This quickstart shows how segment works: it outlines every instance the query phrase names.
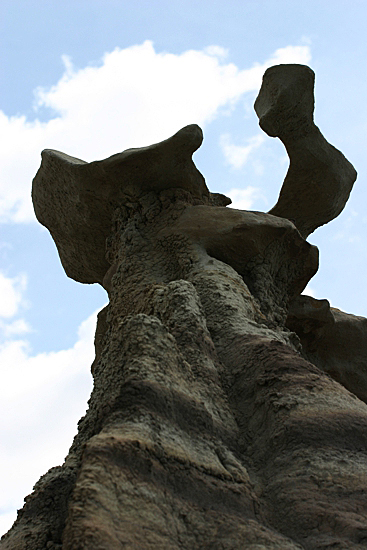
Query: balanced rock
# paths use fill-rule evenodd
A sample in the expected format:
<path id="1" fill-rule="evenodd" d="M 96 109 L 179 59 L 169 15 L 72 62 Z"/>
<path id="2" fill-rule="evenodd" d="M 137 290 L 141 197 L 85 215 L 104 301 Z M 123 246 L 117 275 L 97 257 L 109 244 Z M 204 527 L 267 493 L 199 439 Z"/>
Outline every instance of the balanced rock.
<path id="1" fill-rule="evenodd" d="M 270 214 L 290 219 L 305 238 L 318 227 L 329 222 L 340 214 L 346 203 L 357 175 L 355 169 L 339 150 L 329 144 L 313 121 L 314 103 L 314 73 L 308 66 L 295 65 L 278 65 L 270 68 L 265 72 L 262 85 L 254 106 L 261 127 L 269 136 L 279 137 L 285 146 L 290 160 L 289 168 L 276 205 L 270 210 Z"/>

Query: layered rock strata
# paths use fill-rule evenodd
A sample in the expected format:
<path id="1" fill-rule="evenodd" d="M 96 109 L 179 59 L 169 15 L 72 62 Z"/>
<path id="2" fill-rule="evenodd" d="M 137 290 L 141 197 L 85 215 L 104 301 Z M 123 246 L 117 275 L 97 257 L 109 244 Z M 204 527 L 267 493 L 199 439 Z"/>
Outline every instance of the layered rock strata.
<path id="1" fill-rule="evenodd" d="M 1 540 L 4 550 L 62 549 L 66 550 L 151 549 L 288 549 L 365 548 L 367 543 L 367 407 L 349 379 L 348 368 L 335 381 L 328 373 L 330 364 L 343 363 L 337 349 L 332 356 L 329 327 L 340 326 L 339 334 L 344 334 L 343 321 L 324 303 L 314 309 L 301 293 L 318 268 L 318 251 L 301 236 L 338 211 L 350 192 L 352 178 L 339 177 L 340 195 L 328 194 L 327 215 L 310 217 L 308 200 L 303 213 L 268 214 L 227 209 L 228 198 L 210 193 L 190 157 L 202 140 L 200 128 L 192 124 L 164 142 L 144 149 L 130 150 L 103 161 L 89 164 L 57 152 L 46 151 L 33 184 L 33 199 L 38 220 L 50 229 L 66 273 L 80 282 L 101 282 L 109 295 L 109 305 L 99 313 L 95 339 L 96 357 L 92 367 L 94 386 L 87 413 L 79 423 L 79 429 L 64 464 L 49 471 L 35 486 L 11 531 Z M 308 67 L 280 66 L 271 70 L 277 82 L 287 81 L 291 73 L 310 75 Z M 309 121 L 310 78 L 295 80 L 295 93 L 306 97 L 307 125 Z M 277 119 L 281 136 L 288 135 L 296 107 Z M 335 164 L 328 154 L 324 158 L 332 189 L 335 184 Z M 308 192 L 317 171 L 314 166 L 308 183 L 305 176 L 297 193 Z M 258 111 L 265 112 L 265 99 L 257 100 Z M 281 191 L 287 197 L 289 179 Z M 325 205 L 327 195 L 320 190 Z"/>

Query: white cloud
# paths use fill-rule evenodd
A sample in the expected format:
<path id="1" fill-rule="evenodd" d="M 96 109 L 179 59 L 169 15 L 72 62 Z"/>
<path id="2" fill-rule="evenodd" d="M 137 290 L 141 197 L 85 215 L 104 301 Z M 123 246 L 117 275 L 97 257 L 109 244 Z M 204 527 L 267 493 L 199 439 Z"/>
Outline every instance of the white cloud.
<path id="1" fill-rule="evenodd" d="M 251 153 L 258 148 L 265 141 L 265 137 L 263 135 L 259 134 L 247 140 L 247 145 L 234 145 L 231 141 L 229 134 L 223 134 L 220 138 L 220 145 L 222 149 L 224 155 L 227 161 L 232 167 L 236 169 L 240 169 L 247 161 Z"/>
<path id="2" fill-rule="evenodd" d="M 305 289 L 303 290 L 302 295 L 310 296 L 311 297 L 320 300 L 325 299 L 325 296 L 321 296 L 321 298 L 318 294 L 318 292 L 313 286 L 307 285 Z M 330 307 L 334 307 L 329 297 L 327 297 L 328 302 L 329 300 Z"/>
<path id="3" fill-rule="evenodd" d="M 314 288 L 307 285 L 304 290 L 303 289 L 302 295 L 306 295 L 311 297 L 316 298 L 315 292 Z"/>
<path id="4" fill-rule="evenodd" d="M 250 186 L 244 189 L 238 188 L 233 188 L 228 191 L 226 191 L 226 195 L 230 197 L 232 201 L 232 203 L 229 207 L 236 209 L 243 210 L 250 210 L 255 200 L 259 198 L 264 198 L 262 193 L 260 189 Z"/>
<path id="5" fill-rule="evenodd" d="M 7 277 L 0 271 L 0 342 L 13 338 L 17 335 L 23 334 L 31 331 L 31 328 L 25 320 L 20 318 L 9 320 L 18 314 L 20 310 L 29 305 L 23 296 L 27 285 L 27 278 L 25 274 L 22 274 L 16 277 L 11 278 Z"/>
<path id="6" fill-rule="evenodd" d="M 32 332 L 32 330 L 28 323 L 23 319 L 18 319 L 9 323 L 5 323 L 0 320 L 0 330 L 5 338 L 7 339 L 14 336 L 26 333 Z"/>
<path id="7" fill-rule="evenodd" d="M 22 292 L 26 289 L 27 280 L 25 274 L 14 278 L 9 278 L 0 272 L 0 317 L 4 317 L 6 318 L 13 317 L 17 313 L 22 300 Z"/>
<path id="8" fill-rule="evenodd" d="M 9 512 L 5 511 L 4 511 L 0 509 L 0 536 L 1 536 L 7 532 L 14 522 L 16 518 L 17 514 L 15 509 L 12 508 Z"/>
<path id="9" fill-rule="evenodd" d="M 93 343 L 97 312 L 94 312 L 79 328 L 77 341 L 71 349 L 31 356 L 28 351 L 27 342 L 19 340 L 6 343 L 0 347 L 0 483 L 0 526 L 6 533 L 14 520 L 14 509 L 22 507 L 24 497 L 31 492 L 34 482 L 51 467 L 62 463 L 77 429 L 77 422 L 85 412 L 86 406 L 92 387 L 90 368 L 94 355 Z"/>
<path id="10" fill-rule="evenodd" d="M 204 49 L 204 53 L 206 53 L 210 55 L 212 55 L 220 59 L 225 59 L 227 56 L 228 58 L 229 50 L 220 46 L 216 45 L 212 45 L 205 48 Z"/>
<path id="11" fill-rule="evenodd" d="M 269 66 L 280 64 L 290 64 L 294 63 L 299 64 L 308 64 L 311 59 L 311 55 L 309 46 L 311 41 L 309 39 L 307 45 L 301 46 L 294 46 L 290 45 L 286 47 L 277 49 L 274 54 L 269 61 Z"/>
<path id="12" fill-rule="evenodd" d="M 38 89 L 36 93 L 37 109 L 51 108 L 53 115 L 49 122 L 29 121 L 23 116 L 8 117 L 0 111 L 0 220 L 20 222 L 35 220 L 30 198 L 31 181 L 39 166 L 41 150 L 45 148 L 57 149 L 88 161 L 105 157 L 130 147 L 144 146 L 169 137 L 184 125 L 195 123 L 204 126 L 216 117 L 222 107 L 231 108 L 246 93 L 259 89 L 264 70 L 269 66 L 281 63 L 306 63 L 311 59 L 309 46 L 290 46 L 279 49 L 265 62 L 241 71 L 234 63 L 224 63 L 226 51 L 219 46 L 212 46 L 202 51 L 189 50 L 179 55 L 168 53 L 157 53 L 149 40 L 142 44 L 123 49 L 116 49 L 103 57 L 101 66 L 91 66 L 78 70 L 74 68 L 70 59 L 64 55 L 65 73 L 57 84 L 49 89 Z"/>

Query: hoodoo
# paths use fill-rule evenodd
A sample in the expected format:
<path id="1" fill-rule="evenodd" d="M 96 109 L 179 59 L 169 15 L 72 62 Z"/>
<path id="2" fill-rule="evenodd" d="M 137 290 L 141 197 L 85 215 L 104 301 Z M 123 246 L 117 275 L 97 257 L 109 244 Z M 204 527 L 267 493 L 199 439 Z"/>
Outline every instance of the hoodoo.
<path id="1" fill-rule="evenodd" d="M 291 162 L 276 205 L 267 213 L 229 209 L 227 196 L 210 193 L 191 156 L 203 141 L 199 126 L 189 125 L 164 141 L 146 148 L 128 150 L 104 160 L 88 163 L 56 151 L 44 150 L 40 168 L 33 182 L 33 201 L 37 219 L 51 232 L 67 275 L 80 282 L 102 284 L 109 295 L 109 305 L 99 313 L 95 340 L 96 356 L 92 366 L 94 385 L 86 415 L 79 422 L 78 431 L 63 465 L 51 469 L 38 481 L 11 530 L 1 539 L 2 550 L 233 549 L 365 549 L 367 544 L 367 320 L 331 309 L 327 300 L 316 300 L 301 294 L 318 268 L 318 249 L 305 240 L 312 231 L 336 217 L 344 208 L 357 174 L 352 166 L 338 150 L 328 143 L 314 123 L 314 73 L 303 65 L 280 65 L 267 69 L 255 107 L 262 129 L 283 141 Z"/>

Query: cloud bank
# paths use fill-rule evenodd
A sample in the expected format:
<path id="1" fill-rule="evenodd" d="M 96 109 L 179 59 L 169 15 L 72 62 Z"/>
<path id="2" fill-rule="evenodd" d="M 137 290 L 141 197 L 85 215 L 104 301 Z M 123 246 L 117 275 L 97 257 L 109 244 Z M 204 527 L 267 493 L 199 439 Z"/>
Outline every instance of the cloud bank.
<path id="1" fill-rule="evenodd" d="M 26 340 L 10 340 L 0 345 L 0 470 L 4 475 L 0 476 L 0 535 L 9 529 L 16 517 L 16 510 L 22 507 L 24 497 L 31 492 L 34 484 L 50 467 L 62 464 L 77 430 L 77 422 L 85 412 L 92 385 L 90 366 L 94 357 L 94 348 L 93 344 L 97 312 L 95 312 L 79 326 L 76 344 L 71 349 L 54 352 L 32 355 Z"/>
<path id="2" fill-rule="evenodd" d="M 234 64 L 226 61 L 227 52 L 218 46 L 211 46 L 202 51 L 190 50 L 177 55 L 166 52 L 156 52 L 151 41 L 147 41 L 142 44 L 123 49 L 118 48 L 104 55 L 100 65 L 76 69 L 68 57 L 64 56 L 65 71 L 59 82 L 49 89 L 38 88 L 35 93 L 35 115 L 49 113 L 47 123 L 36 118 L 32 123 L 23 116 L 8 116 L 0 111 L 0 221 L 25 222 L 34 221 L 34 216 L 30 196 L 31 181 L 40 164 L 40 151 L 45 148 L 57 149 L 87 161 L 105 157 L 130 147 L 140 147 L 165 139 L 187 124 L 196 123 L 204 127 L 221 114 L 224 109 L 228 113 L 245 94 L 259 89 L 264 70 L 269 66 L 281 63 L 308 63 L 310 59 L 310 46 L 289 46 L 277 50 L 265 61 L 246 69 L 240 69 Z M 247 148 L 233 149 L 228 142 L 223 149 L 228 161 L 237 167 L 246 162 Z"/>
<path id="3" fill-rule="evenodd" d="M 10 278 L 0 271 L 0 460 L 0 535 L 9 529 L 16 516 L 16 509 L 22 507 L 24 497 L 31 492 L 34 484 L 51 466 L 62 463 L 77 429 L 77 422 L 86 410 L 86 404 L 92 388 L 92 378 L 90 372 L 90 366 L 94 357 L 94 336 L 97 312 L 93 313 L 80 325 L 74 346 L 69 349 L 56 352 L 32 354 L 28 341 L 24 337 L 31 329 L 21 315 L 28 306 L 25 296 L 28 278 L 23 274 Z"/>

